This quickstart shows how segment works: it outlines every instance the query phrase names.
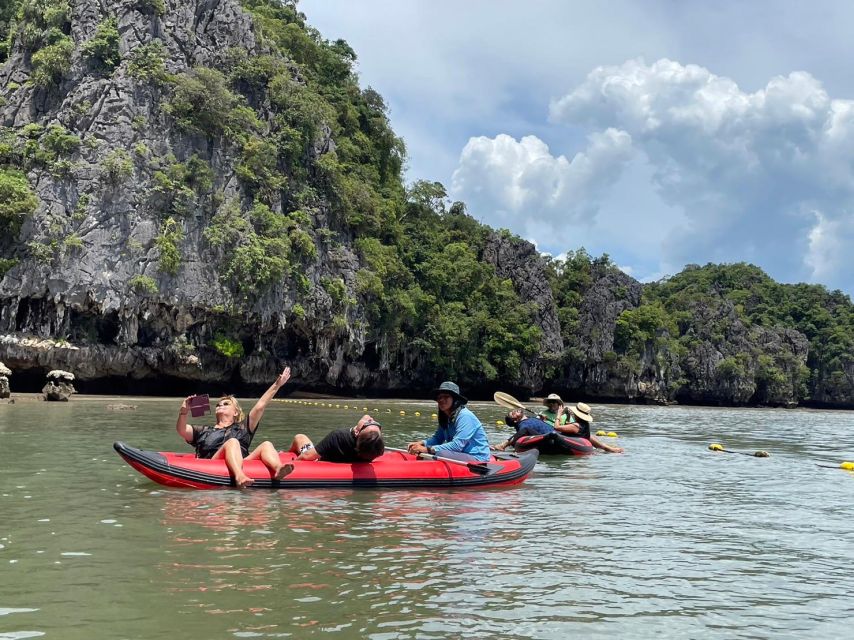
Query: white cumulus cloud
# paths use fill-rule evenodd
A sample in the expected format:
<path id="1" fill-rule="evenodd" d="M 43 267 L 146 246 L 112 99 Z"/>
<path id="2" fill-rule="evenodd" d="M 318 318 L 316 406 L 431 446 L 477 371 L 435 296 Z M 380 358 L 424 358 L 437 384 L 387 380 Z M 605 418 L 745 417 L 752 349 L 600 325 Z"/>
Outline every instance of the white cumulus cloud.
<path id="1" fill-rule="evenodd" d="M 768 269 L 773 276 L 787 281 L 807 279 L 850 289 L 850 276 L 854 270 L 854 226 L 850 213 L 854 196 L 854 101 L 830 98 L 819 81 L 804 71 L 773 78 L 755 92 L 743 92 L 733 80 L 717 76 L 705 68 L 663 59 L 647 66 L 641 59 L 593 70 L 575 90 L 551 103 L 551 122 L 628 132 L 635 148 L 643 152 L 653 169 L 652 182 L 663 201 L 682 210 L 682 223 L 661 230 L 662 263 L 748 260 Z"/>
<path id="2" fill-rule="evenodd" d="M 546 143 L 535 136 L 525 136 L 518 140 L 502 133 L 494 138 L 472 137 L 462 151 L 458 167 L 451 178 L 454 197 L 467 201 L 475 213 L 487 213 L 490 224 L 518 229 L 522 226 L 536 238 L 536 233 L 558 229 L 567 222 L 587 221 L 595 214 L 596 204 L 603 191 L 619 177 L 623 166 L 632 154 L 632 138 L 625 132 L 610 128 L 590 135 L 587 148 L 570 159 L 563 155 L 554 156 Z"/>
<path id="3" fill-rule="evenodd" d="M 507 135 L 471 138 L 463 150 L 451 189 L 491 224 L 508 227 L 541 240 L 560 230 L 575 229 L 575 237 L 583 237 L 597 225 L 595 215 L 604 195 L 616 183 L 637 150 L 649 168 L 649 180 L 663 207 L 680 212 L 676 215 L 635 208 L 624 218 L 631 221 L 632 234 L 622 227 L 614 231 L 628 247 L 631 235 L 648 239 L 632 243 L 650 248 L 649 237 L 654 238 L 659 268 L 667 272 L 691 262 L 750 260 L 784 281 L 809 280 L 849 289 L 854 263 L 854 145 L 854 100 L 832 99 L 819 81 L 804 71 L 774 78 L 756 92 L 745 92 L 733 81 L 699 66 L 662 59 L 649 65 L 640 60 L 596 68 L 573 91 L 551 102 L 550 122 L 586 128 L 590 132 L 586 149 L 570 158 L 552 153 L 546 143 L 531 135 L 517 140 Z"/>

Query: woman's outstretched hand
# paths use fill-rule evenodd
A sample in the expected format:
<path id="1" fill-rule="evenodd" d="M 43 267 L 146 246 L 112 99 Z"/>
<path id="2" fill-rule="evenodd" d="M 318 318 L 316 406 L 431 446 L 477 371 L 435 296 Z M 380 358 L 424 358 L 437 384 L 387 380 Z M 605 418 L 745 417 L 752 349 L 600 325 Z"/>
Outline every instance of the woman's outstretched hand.
<path id="1" fill-rule="evenodd" d="M 277 378 L 275 383 L 277 387 L 281 387 L 285 385 L 289 379 L 291 375 L 291 370 L 289 366 L 286 366 L 282 372 Z"/>

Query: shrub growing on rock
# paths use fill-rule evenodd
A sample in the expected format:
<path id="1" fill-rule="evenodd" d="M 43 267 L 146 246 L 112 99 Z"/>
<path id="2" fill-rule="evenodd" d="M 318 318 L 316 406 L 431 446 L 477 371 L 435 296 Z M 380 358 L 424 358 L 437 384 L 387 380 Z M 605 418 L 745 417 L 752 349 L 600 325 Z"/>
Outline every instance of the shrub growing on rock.
<path id="1" fill-rule="evenodd" d="M 132 77 L 157 84 L 168 82 L 169 76 L 165 66 L 166 50 L 160 40 L 154 40 L 151 42 L 137 47 L 129 54 L 128 74 Z"/>
<path id="2" fill-rule="evenodd" d="M 221 333 L 217 333 L 211 345 L 214 349 L 222 355 L 228 358 L 241 358 L 244 354 L 244 349 L 242 343 L 236 340 L 230 338 Z"/>
<path id="3" fill-rule="evenodd" d="M 128 286 L 131 290 L 141 294 L 147 294 L 152 295 L 158 293 L 158 287 L 154 279 L 145 275 L 138 274 L 131 277 L 128 281 Z"/>
<path id="4" fill-rule="evenodd" d="M 71 59 L 74 49 L 74 43 L 71 37 L 62 36 L 55 42 L 35 52 L 31 58 L 33 69 L 31 80 L 36 86 L 47 87 L 58 84 L 71 68 Z"/>
<path id="5" fill-rule="evenodd" d="M 33 213 L 37 208 L 39 201 L 30 186 L 25 175 L 19 171 L 7 169 L 0 169 L 0 224 L 4 233 L 17 234 L 23 218 Z"/>
<path id="6" fill-rule="evenodd" d="M 109 17 L 98 25 L 94 37 L 82 45 L 82 54 L 105 71 L 110 72 L 121 63 L 121 56 L 119 50 L 119 34 L 115 17 Z"/>
<path id="7" fill-rule="evenodd" d="M 166 219 L 161 227 L 160 233 L 155 239 L 155 246 L 160 250 L 159 266 L 160 270 L 171 275 L 176 275 L 180 266 L 181 261 L 181 257 L 178 245 L 183 239 L 183 232 L 180 226 L 172 217 Z"/>

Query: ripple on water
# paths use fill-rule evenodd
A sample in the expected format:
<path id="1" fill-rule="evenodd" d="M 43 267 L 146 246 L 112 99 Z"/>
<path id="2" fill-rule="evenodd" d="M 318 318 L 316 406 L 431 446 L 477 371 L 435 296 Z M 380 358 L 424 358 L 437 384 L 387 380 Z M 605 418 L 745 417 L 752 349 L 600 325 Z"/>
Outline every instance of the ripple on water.
<path id="1" fill-rule="evenodd" d="M 17 613 L 27 613 L 39 611 L 39 609 L 31 608 L 6 608 L 0 607 L 0 616 L 4 616 Z"/>

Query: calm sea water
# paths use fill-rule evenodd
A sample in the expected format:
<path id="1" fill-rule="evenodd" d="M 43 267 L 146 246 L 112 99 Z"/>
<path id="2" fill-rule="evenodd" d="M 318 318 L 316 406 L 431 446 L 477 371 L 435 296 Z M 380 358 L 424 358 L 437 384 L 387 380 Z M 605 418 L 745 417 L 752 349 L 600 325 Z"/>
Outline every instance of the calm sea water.
<path id="1" fill-rule="evenodd" d="M 0 639 L 185 638 L 513 638 L 619 637 L 738 638 L 850 637 L 854 618 L 853 473 L 815 465 L 854 459 L 854 414 L 842 412 L 615 406 L 594 406 L 597 428 L 616 431 L 627 454 L 543 458 L 527 481 L 518 487 L 474 491 L 334 490 L 291 492 L 174 490 L 155 485 L 131 469 L 110 448 L 114 439 L 157 450 L 186 450 L 173 430 L 179 399 L 76 397 L 69 404 L 25 402 L 0 407 Z M 296 429 L 318 437 L 334 427 L 351 425 L 366 407 L 383 420 L 389 444 L 398 445 L 433 432 L 433 403 L 359 401 L 335 408 L 275 403 L 267 410 L 259 435 L 285 447 Z M 493 405 L 472 403 L 496 443 L 508 434 L 496 424 L 503 411 Z M 768 450 L 771 459 L 709 452 L 712 441 L 740 451 Z M 118 401 L 138 405 L 136 411 L 116 412 L 105 407 Z"/>

